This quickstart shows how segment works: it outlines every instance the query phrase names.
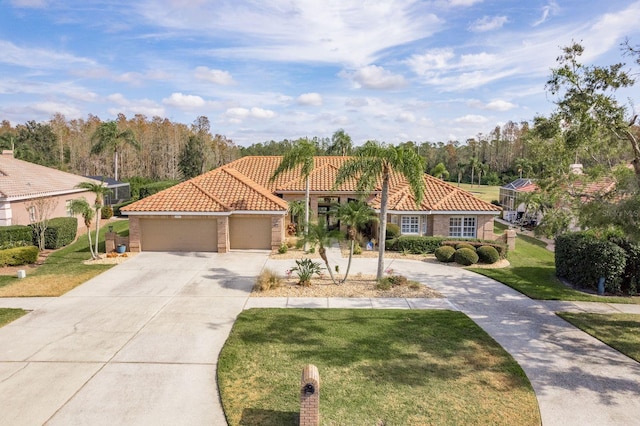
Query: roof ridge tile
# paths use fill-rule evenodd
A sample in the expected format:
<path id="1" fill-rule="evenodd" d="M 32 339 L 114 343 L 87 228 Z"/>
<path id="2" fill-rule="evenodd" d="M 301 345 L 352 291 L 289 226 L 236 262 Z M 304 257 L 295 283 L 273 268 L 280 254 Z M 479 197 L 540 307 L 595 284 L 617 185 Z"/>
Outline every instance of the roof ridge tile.
<path id="1" fill-rule="evenodd" d="M 271 201 L 288 210 L 288 203 L 282 199 L 276 196 L 267 189 L 263 187 L 256 182 L 251 179 L 232 167 L 223 170 L 237 180 L 250 189 L 267 198 Z"/>
<path id="2" fill-rule="evenodd" d="M 190 184 L 200 191 L 208 197 L 213 201 L 219 204 L 227 211 L 231 211 L 233 209 L 205 189 L 196 182 L 195 179 L 192 179 L 186 182 L 186 183 Z"/>

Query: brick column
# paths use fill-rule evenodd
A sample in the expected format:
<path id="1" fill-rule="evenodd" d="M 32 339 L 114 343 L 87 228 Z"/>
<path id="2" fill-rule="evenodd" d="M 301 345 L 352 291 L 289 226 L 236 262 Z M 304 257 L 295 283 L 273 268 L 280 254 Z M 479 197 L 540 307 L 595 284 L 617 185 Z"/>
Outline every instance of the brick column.
<path id="1" fill-rule="evenodd" d="M 320 418 L 319 411 L 320 385 L 319 371 L 315 365 L 308 364 L 303 368 L 300 392 L 301 408 L 299 426 L 318 426 Z"/>
<path id="2" fill-rule="evenodd" d="M 139 217 L 135 216 L 129 216 L 129 252 L 141 252 L 140 226 Z"/>
<path id="3" fill-rule="evenodd" d="M 277 250 L 281 245 L 284 241 L 285 235 L 284 236 L 285 230 L 285 216 L 281 216 L 277 217 L 271 217 L 271 246 L 272 250 Z"/>
<path id="4" fill-rule="evenodd" d="M 226 253 L 230 250 L 229 231 L 229 216 L 223 216 L 217 218 L 217 237 L 218 253 Z"/>

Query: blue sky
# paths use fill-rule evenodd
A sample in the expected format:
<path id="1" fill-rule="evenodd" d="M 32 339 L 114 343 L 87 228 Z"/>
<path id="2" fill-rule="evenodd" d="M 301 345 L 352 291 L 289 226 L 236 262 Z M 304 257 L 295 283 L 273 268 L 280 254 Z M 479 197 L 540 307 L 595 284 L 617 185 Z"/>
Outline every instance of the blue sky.
<path id="1" fill-rule="evenodd" d="M 46 121 L 57 111 L 70 119 L 96 115 L 105 121 L 119 114 L 166 117 L 177 122 L 190 123 L 200 114 L 210 118 L 213 132 L 223 134 L 240 145 L 307 136 L 327 137 L 342 127 L 358 145 L 371 138 L 388 142 L 465 140 L 511 120 L 518 122 L 551 112 L 553 105 L 543 86 L 561 48 L 574 40 L 583 42 L 585 63 L 608 64 L 623 61 L 619 46 L 626 36 L 640 45 L 640 1 L 603 0 L 267 0 L 176 0 L 108 1 L 0 0 L 0 117 L 18 125 L 29 120 Z M 640 99 L 640 85 L 619 95 L 619 99 Z"/>

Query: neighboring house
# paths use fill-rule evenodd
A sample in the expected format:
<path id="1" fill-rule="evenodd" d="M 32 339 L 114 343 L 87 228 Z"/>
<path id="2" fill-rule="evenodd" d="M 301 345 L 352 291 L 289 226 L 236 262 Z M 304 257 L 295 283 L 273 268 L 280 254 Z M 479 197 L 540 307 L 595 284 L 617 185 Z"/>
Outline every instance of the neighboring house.
<path id="1" fill-rule="evenodd" d="M 135 251 L 213 251 L 224 252 L 234 249 L 275 249 L 284 241 L 286 225 L 290 220 L 287 202 L 304 199 L 305 185 L 298 169 L 282 173 L 273 183 L 270 179 L 283 157 L 271 156 L 252 156 L 242 158 L 129 205 L 120 210 L 130 218 L 130 250 Z M 463 237 L 493 239 L 493 218 L 501 212 L 500 208 L 477 198 L 470 193 L 425 174 L 426 193 L 422 203 L 417 206 L 405 179 L 394 173 L 391 179 L 389 203 L 389 221 L 399 225 L 403 234 L 416 235 Z M 316 219 L 323 220 L 332 205 L 359 198 L 355 180 L 347 182 L 333 191 L 333 187 L 338 170 L 348 157 L 315 157 L 315 167 L 310 176 L 310 206 Z M 379 190 L 367 199 L 371 206 L 379 211 Z"/>
<path id="2" fill-rule="evenodd" d="M 29 225 L 38 219 L 37 200 L 48 198 L 52 200 L 53 206 L 48 218 L 71 216 L 70 204 L 73 199 L 84 197 L 92 206 L 95 201 L 95 195 L 83 189 L 75 188 L 80 183 L 92 180 L 84 177 L 13 158 L 13 152 L 4 150 L 0 156 L 0 226 L 21 225 Z M 78 228 L 84 228 L 84 222 L 79 217 Z"/>
<path id="3" fill-rule="evenodd" d="M 512 222 L 516 222 L 522 220 L 523 215 L 527 207 L 519 200 L 522 194 L 535 192 L 539 189 L 537 184 L 532 179 L 524 178 L 520 178 L 508 184 L 503 186 L 499 189 L 499 201 L 503 209 L 503 219 Z"/>
<path id="4" fill-rule="evenodd" d="M 111 206 L 125 202 L 131 199 L 130 183 L 126 182 L 117 181 L 112 178 L 106 178 L 102 176 L 87 176 L 88 178 L 99 181 L 102 181 L 110 191 L 110 192 L 105 195 L 104 200 L 104 204 Z"/>

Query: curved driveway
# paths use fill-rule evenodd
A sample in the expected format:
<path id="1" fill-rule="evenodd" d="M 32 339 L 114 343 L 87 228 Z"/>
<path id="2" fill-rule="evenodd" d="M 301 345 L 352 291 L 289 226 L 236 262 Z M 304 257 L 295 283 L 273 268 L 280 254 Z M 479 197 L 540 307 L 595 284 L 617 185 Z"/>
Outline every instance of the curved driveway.
<path id="1" fill-rule="evenodd" d="M 544 425 L 635 425 L 640 417 L 640 365 L 576 329 L 553 314 L 553 310 L 575 310 L 577 305 L 569 303 L 544 303 L 532 300 L 493 280 L 450 266 L 403 260 L 389 261 L 387 266 L 443 293 L 448 300 L 422 304 L 420 300 L 296 299 L 247 298 L 256 276 L 265 265 L 284 272 L 293 262 L 268 260 L 266 252 L 232 252 L 223 255 L 190 253 L 143 253 L 106 272 L 59 298 L 22 301 L 36 308 L 33 312 L 0 329 L 0 391 L 1 423 L 15 425 L 110 425 L 117 424 L 216 425 L 225 424 L 215 384 L 215 367 L 219 351 L 239 311 L 252 306 L 307 306 L 439 308 L 458 309 L 467 314 L 499 342 L 523 367 L 536 391 Z M 358 259 L 353 266 L 353 273 L 374 271 L 376 259 Z M 0 299 L 0 306 L 10 305 L 15 300 Z M 333 257 L 344 269 L 346 260 Z"/>

